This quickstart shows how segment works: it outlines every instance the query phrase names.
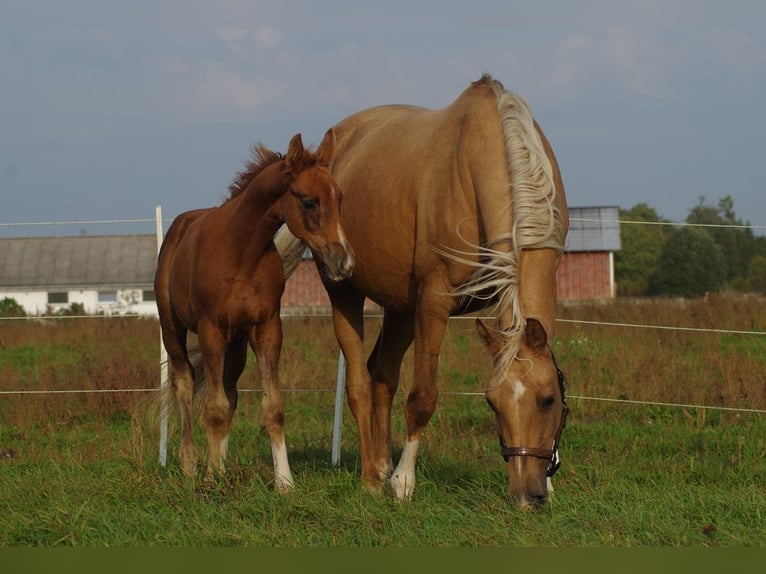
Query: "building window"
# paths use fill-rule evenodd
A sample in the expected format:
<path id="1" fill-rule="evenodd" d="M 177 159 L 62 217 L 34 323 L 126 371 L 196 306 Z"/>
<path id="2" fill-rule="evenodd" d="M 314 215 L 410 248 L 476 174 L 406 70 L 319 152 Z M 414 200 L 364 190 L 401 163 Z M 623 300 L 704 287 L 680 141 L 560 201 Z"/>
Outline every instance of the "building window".
<path id="1" fill-rule="evenodd" d="M 48 304 L 68 304 L 69 301 L 68 292 L 48 292 Z"/>
<path id="2" fill-rule="evenodd" d="M 116 291 L 98 291 L 98 303 L 117 303 L 117 295 Z"/>
<path id="3" fill-rule="evenodd" d="M 157 299 L 155 299 L 155 294 L 153 290 L 144 290 L 142 294 L 143 300 L 145 302 L 153 302 Z"/>

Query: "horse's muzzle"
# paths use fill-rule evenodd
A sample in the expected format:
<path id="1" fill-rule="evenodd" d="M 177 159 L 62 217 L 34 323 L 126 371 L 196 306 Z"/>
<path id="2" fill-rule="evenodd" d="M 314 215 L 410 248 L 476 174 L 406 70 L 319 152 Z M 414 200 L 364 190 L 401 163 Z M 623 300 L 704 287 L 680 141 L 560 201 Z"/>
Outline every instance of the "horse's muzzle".
<path id="1" fill-rule="evenodd" d="M 545 495 L 536 495 L 532 496 L 522 495 L 516 498 L 517 503 L 522 511 L 532 511 L 542 509 L 546 504 L 548 500 L 547 494 Z"/>

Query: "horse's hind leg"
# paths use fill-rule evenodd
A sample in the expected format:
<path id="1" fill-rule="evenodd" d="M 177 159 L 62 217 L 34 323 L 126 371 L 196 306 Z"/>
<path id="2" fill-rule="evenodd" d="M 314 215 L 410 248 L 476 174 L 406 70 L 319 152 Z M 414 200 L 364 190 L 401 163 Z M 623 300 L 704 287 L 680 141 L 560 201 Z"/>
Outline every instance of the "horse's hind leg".
<path id="1" fill-rule="evenodd" d="M 232 420 L 237 407 L 238 397 L 237 383 L 245 367 L 247 358 L 247 337 L 242 337 L 229 344 L 226 351 L 223 372 L 223 382 L 224 390 L 229 406 L 229 419 L 227 427 L 230 430 Z M 228 457 L 228 432 L 226 436 L 222 441 L 220 449 L 220 455 L 223 461 Z"/>
<path id="2" fill-rule="evenodd" d="M 225 393 L 223 379 L 226 345 L 222 335 L 216 326 L 206 322 L 200 324 L 199 333 L 199 343 L 204 362 L 207 391 L 203 413 L 203 417 L 208 445 L 208 477 L 224 473 L 224 459 L 227 448 L 229 428 L 231 420 L 231 409 L 229 400 Z"/>
<path id="3" fill-rule="evenodd" d="M 373 398 L 373 438 L 375 442 L 377 466 L 380 470 L 382 478 L 389 478 L 393 471 L 391 448 L 391 408 L 394 396 L 398 387 L 402 360 L 414 337 L 414 315 L 410 313 L 396 313 L 386 309 L 382 327 L 375 346 L 368 361 L 368 369 L 372 378 Z"/>
<path id="4" fill-rule="evenodd" d="M 284 399 L 279 383 L 278 370 L 282 341 L 282 326 L 278 307 L 275 314 L 264 322 L 257 324 L 251 331 L 250 342 L 256 356 L 256 365 L 258 374 L 263 392 L 261 410 L 261 415 L 264 427 L 269 435 L 275 474 L 275 486 L 278 491 L 286 491 L 293 487 L 294 481 L 291 473 L 285 441 L 284 423 Z"/>
<path id="5" fill-rule="evenodd" d="M 194 370 L 189 361 L 186 345 L 187 329 L 178 323 L 173 324 L 162 320 L 162 332 L 163 342 L 168 353 L 169 363 L 169 377 L 173 391 L 179 410 L 181 429 L 181 443 L 179 449 L 179 460 L 182 471 L 188 476 L 192 477 L 196 475 L 197 459 L 197 453 L 193 439 L 192 402 L 194 391 Z"/>

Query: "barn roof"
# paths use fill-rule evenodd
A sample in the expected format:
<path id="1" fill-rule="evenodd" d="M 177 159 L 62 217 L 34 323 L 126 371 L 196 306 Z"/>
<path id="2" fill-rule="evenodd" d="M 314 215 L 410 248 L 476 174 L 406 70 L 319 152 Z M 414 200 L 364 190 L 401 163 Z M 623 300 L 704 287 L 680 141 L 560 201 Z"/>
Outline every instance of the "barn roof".
<path id="1" fill-rule="evenodd" d="M 157 259 L 156 237 L 152 235 L 110 235 L 104 236 L 40 237 L 26 238 L 0 238 L 0 287 L 11 288 L 92 287 L 133 287 L 150 286 L 153 282 Z"/>
<path id="2" fill-rule="evenodd" d="M 571 252 L 604 252 L 617 251 L 621 249 L 619 216 L 619 207 L 569 207 L 570 224 L 564 251 Z"/>

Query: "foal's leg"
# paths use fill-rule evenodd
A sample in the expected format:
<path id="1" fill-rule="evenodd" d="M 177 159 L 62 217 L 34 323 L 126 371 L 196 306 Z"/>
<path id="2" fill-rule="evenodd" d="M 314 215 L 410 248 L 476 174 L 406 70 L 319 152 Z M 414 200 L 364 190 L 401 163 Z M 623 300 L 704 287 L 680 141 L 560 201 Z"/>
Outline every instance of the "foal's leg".
<path id="1" fill-rule="evenodd" d="M 328 287 L 328 293 L 331 299 L 335 332 L 346 361 L 346 387 L 348 404 L 357 423 L 360 443 L 361 473 L 363 484 L 373 492 L 381 492 L 381 474 L 384 469 L 379 469 L 376 464 L 376 447 L 373 439 L 371 378 L 365 363 L 363 309 L 364 297 L 347 285 L 341 284 Z"/>
<path id="2" fill-rule="evenodd" d="M 227 428 L 231 429 L 231 423 L 237 406 L 238 396 L 237 383 L 245 367 L 247 358 L 247 337 L 242 337 L 230 343 L 226 350 L 222 380 L 229 407 L 229 419 Z M 220 450 L 221 457 L 225 460 L 228 455 L 228 433 L 226 437 L 222 442 Z"/>
<path id="3" fill-rule="evenodd" d="M 447 293 L 446 286 L 430 287 L 422 286 L 416 313 L 415 333 L 414 382 L 407 399 L 406 409 L 407 439 L 398 464 L 391 478 L 391 484 L 397 499 L 407 499 L 411 497 L 415 487 L 415 464 L 422 431 L 429 421 L 435 410 L 438 396 L 437 375 L 439 354 L 449 315 L 449 310 L 443 297 L 424 297 L 422 293 Z"/>
<path id="4" fill-rule="evenodd" d="M 194 391 L 194 370 L 188 359 L 188 354 L 186 344 L 187 330 L 180 322 L 174 321 L 168 317 L 168 313 L 160 313 L 163 343 L 168 353 L 169 369 L 169 379 L 179 410 L 181 430 L 181 443 L 179 449 L 179 460 L 182 471 L 188 476 L 192 477 L 196 475 L 197 457 L 197 451 L 193 439 L 192 402 Z"/>
<path id="5" fill-rule="evenodd" d="M 231 413 L 229 400 L 224 391 L 223 378 L 226 343 L 223 336 L 218 327 L 208 322 L 204 322 L 199 325 L 199 343 L 204 362 L 207 392 L 203 413 L 203 418 L 206 431 L 208 446 L 208 478 L 224 473 L 224 458 L 226 454 Z"/>
<path id="6" fill-rule="evenodd" d="M 399 385 L 401 365 L 404 355 L 411 344 L 414 336 L 414 315 L 410 313 L 398 313 L 386 310 L 384 316 L 383 324 L 374 348 L 368 361 L 368 369 L 371 375 L 373 392 L 373 435 L 376 446 L 376 461 L 381 473 L 381 478 L 390 478 L 393 471 L 391 447 L 391 408 L 394 396 Z"/>
<path id="7" fill-rule="evenodd" d="M 286 491 L 293 487 L 294 481 L 291 473 L 285 441 L 284 424 L 284 399 L 279 383 L 278 370 L 282 341 L 282 326 L 278 307 L 276 312 L 264 322 L 257 324 L 251 331 L 250 342 L 256 356 L 256 365 L 263 392 L 261 413 L 264 427 L 269 434 L 275 474 L 275 486 L 278 491 Z"/>

